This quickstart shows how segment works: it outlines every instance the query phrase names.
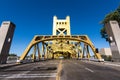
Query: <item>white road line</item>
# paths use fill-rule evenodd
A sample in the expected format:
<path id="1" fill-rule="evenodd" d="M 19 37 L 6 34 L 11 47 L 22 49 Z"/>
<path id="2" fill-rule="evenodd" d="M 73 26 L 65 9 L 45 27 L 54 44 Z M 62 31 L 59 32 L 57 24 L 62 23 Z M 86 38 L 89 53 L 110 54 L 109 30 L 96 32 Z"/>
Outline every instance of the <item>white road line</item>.
<path id="1" fill-rule="evenodd" d="M 76 64 L 78 63 L 73 63 Z"/>
<path id="2" fill-rule="evenodd" d="M 26 74 L 30 72 L 31 71 L 27 71 L 17 74 L 8 74 L 8 77 L 5 78 L 15 78 L 20 77 L 21 74 Z"/>
<path id="3" fill-rule="evenodd" d="M 5 78 L 41 78 L 52 77 L 56 77 L 56 75 L 51 75 L 53 76 L 49 75 L 51 76 L 47 75 L 41 76 L 15 76 L 17 75 L 11 77 L 11 76 Z M 0 78 L 1 78 L 1 77 L 0 76 Z M 2 78 L 3 78 L 3 77 L 2 76 Z"/>
<path id="4" fill-rule="evenodd" d="M 0 78 L 39 78 L 44 77 L 42 78 L 49 77 L 56 77 L 57 73 L 43 73 L 41 74 L 10 74 L 4 75 L 0 75 Z"/>
<path id="5" fill-rule="evenodd" d="M 58 73 L 44 73 L 40 74 L 20 74 L 23 75 L 30 75 L 28 76 L 33 75 L 56 75 Z"/>
<path id="6" fill-rule="evenodd" d="M 87 70 L 93 73 L 94 71 L 86 67 L 85 70 Z"/>
<path id="7" fill-rule="evenodd" d="M 51 64 L 59 64 L 57 63 L 48 63 Z"/>

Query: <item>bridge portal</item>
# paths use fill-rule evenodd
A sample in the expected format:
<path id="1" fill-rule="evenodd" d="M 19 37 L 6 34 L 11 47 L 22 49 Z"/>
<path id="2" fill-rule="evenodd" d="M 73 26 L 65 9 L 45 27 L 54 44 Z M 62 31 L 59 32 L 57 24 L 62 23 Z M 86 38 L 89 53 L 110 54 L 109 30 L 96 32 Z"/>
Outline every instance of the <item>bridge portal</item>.
<path id="1" fill-rule="evenodd" d="M 95 56 L 95 58 L 99 60 L 100 61 L 102 60 L 101 56 L 98 51 L 90 40 L 87 35 L 71 35 L 70 26 L 70 17 L 68 16 L 67 15 L 66 19 L 58 19 L 55 15 L 53 18 L 53 35 L 35 35 L 34 37 L 21 56 L 19 61 L 17 62 L 22 62 L 29 56 L 27 56 L 30 51 L 33 50 L 32 55 L 32 59 L 34 62 L 37 58 L 39 60 L 43 58 L 44 56 L 44 59 L 58 59 L 62 57 L 63 58 L 81 58 L 79 59 L 85 58 L 90 59 L 91 56 L 89 50 L 90 49 L 92 50 Z M 38 48 L 41 47 L 42 47 L 42 49 Z"/>

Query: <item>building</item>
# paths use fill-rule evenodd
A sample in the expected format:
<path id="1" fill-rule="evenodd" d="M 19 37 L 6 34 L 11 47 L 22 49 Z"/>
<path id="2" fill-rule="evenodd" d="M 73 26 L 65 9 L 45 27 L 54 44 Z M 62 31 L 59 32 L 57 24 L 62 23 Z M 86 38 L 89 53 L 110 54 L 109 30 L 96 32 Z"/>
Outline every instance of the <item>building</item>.
<path id="1" fill-rule="evenodd" d="M 112 56 L 111 49 L 109 48 L 101 48 L 100 50 L 100 54 L 103 55 L 108 56 Z"/>

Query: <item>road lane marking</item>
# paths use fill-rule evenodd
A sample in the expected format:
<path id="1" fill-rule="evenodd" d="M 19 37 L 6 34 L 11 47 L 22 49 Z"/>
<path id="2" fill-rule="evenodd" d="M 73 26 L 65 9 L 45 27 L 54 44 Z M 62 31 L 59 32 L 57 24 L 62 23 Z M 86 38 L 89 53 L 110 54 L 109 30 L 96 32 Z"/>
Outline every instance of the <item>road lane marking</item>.
<path id="1" fill-rule="evenodd" d="M 56 76 L 56 80 L 60 80 L 61 73 L 62 67 L 62 60 L 60 60 L 60 62 L 58 66 L 57 75 Z"/>
<path id="2" fill-rule="evenodd" d="M 42 74 L 10 74 L 4 75 L 0 75 L 0 78 L 39 78 L 44 77 L 42 78 L 51 77 L 56 77 L 57 73 L 44 73 Z"/>
<path id="3" fill-rule="evenodd" d="M 4 78 L 18 78 L 22 75 L 20 74 L 26 74 L 30 72 L 31 71 L 24 71 L 24 72 L 17 74 L 8 74 L 8 76 Z"/>
<path id="4" fill-rule="evenodd" d="M 86 67 L 85 70 L 89 71 L 93 73 L 94 71 Z"/>
<path id="5" fill-rule="evenodd" d="M 73 63 L 76 64 L 78 63 Z"/>
<path id="6" fill-rule="evenodd" d="M 51 64 L 59 64 L 57 63 L 48 63 Z"/>

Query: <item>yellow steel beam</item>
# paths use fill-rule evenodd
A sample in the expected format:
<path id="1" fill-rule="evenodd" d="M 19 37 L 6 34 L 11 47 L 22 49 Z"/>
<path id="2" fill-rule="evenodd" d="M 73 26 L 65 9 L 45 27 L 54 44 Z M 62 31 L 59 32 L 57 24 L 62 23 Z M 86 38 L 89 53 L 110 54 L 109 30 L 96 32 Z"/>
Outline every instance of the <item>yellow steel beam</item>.
<path id="1" fill-rule="evenodd" d="M 36 59 L 36 45 L 34 45 L 34 49 L 32 57 L 33 61 Z"/>
<path id="2" fill-rule="evenodd" d="M 24 60 L 26 56 L 30 50 L 32 46 L 41 42 L 47 41 L 58 40 L 63 39 L 61 40 L 75 41 L 82 42 L 90 46 L 96 57 L 96 58 L 100 60 L 101 59 L 102 59 L 100 54 L 98 53 L 96 53 L 96 49 L 90 40 L 87 35 L 78 35 L 64 36 L 52 36 L 54 35 L 50 36 L 42 36 L 36 35 L 33 39 L 25 50 L 20 58 L 20 60 Z"/>
<path id="3" fill-rule="evenodd" d="M 40 53 L 40 49 L 38 44 L 37 44 L 38 56 L 39 61 L 41 57 Z"/>
<path id="4" fill-rule="evenodd" d="M 20 61 L 24 60 L 31 48 L 32 48 L 34 44 L 33 45 L 34 39 L 33 37 L 33 39 L 28 46 L 20 57 Z"/>
<path id="5" fill-rule="evenodd" d="M 45 58 L 45 49 L 44 42 L 42 42 L 42 51 L 44 55 L 44 60 Z"/>

